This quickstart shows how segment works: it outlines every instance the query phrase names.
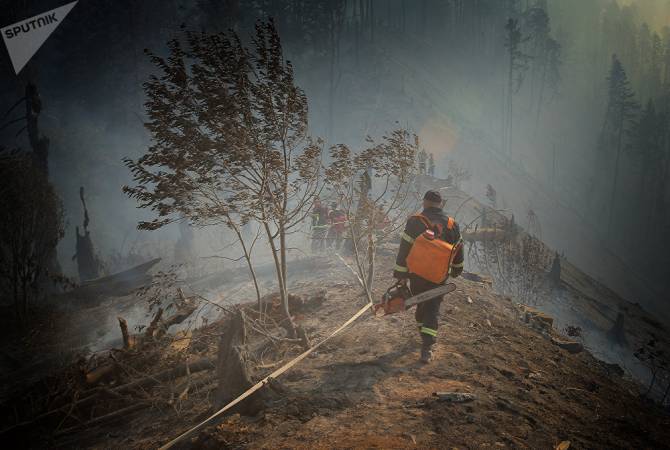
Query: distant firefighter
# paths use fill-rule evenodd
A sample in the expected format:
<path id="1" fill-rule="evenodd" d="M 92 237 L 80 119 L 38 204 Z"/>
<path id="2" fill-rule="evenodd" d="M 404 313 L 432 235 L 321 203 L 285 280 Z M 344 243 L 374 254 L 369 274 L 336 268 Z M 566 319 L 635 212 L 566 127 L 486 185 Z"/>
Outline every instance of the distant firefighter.
<path id="1" fill-rule="evenodd" d="M 327 206 L 321 204 L 321 200 L 317 198 L 314 202 L 312 213 L 312 236 L 311 249 L 313 253 L 325 250 L 326 240 L 326 236 L 329 226 L 328 222 L 329 220 L 329 211 Z"/>
<path id="2" fill-rule="evenodd" d="M 345 212 L 338 208 L 338 204 L 335 202 L 331 202 L 331 209 L 329 213 L 329 219 L 330 227 L 328 231 L 328 241 L 334 250 L 339 250 L 342 244 L 345 229 L 347 221 L 347 216 Z"/>
<path id="3" fill-rule="evenodd" d="M 435 176 L 435 164 L 433 152 L 429 154 L 428 167 L 428 175 L 433 176 Z"/>
<path id="4" fill-rule="evenodd" d="M 427 156 L 426 151 L 422 149 L 418 154 L 418 169 L 420 174 L 426 174 L 426 168 Z"/>

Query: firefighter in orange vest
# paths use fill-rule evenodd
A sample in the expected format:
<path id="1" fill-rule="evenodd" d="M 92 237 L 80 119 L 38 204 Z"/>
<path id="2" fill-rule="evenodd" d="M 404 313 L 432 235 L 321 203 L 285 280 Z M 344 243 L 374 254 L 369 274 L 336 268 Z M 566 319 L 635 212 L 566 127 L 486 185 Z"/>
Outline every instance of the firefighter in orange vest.
<path id="1" fill-rule="evenodd" d="M 412 295 L 416 295 L 439 286 L 440 285 L 422 278 L 410 272 L 406 261 L 415 240 L 427 230 L 426 222 L 432 224 L 435 232 L 435 238 L 440 239 L 455 246 L 455 252 L 450 268 L 450 277 L 457 277 L 462 273 L 464 264 L 463 245 L 457 245 L 461 240 L 460 231 L 454 219 L 447 216 L 442 209 L 443 203 L 441 195 L 438 191 L 428 190 L 423 197 L 423 210 L 420 215 L 414 215 L 407 222 L 402 237 L 393 274 L 400 284 L 404 284 L 408 281 Z M 441 295 L 418 305 L 415 314 L 422 342 L 421 353 L 421 362 L 428 363 L 433 357 L 433 347 L 436 342 L 439 310 L 442 299 Z"/>

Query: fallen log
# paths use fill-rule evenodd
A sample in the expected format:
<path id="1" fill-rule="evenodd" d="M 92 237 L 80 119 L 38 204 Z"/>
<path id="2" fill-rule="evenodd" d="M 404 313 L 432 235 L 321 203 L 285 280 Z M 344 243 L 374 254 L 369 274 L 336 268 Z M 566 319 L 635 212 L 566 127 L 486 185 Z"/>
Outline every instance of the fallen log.
<path id="1" fill-rule="evenodd" d="M 197 303 L 185 297 L 180 287 L 178 291 L 180 297 L 180 301 L 177 305 L 177 309 L 175 313 L 166 319 L 162 321 L 156 331 L 155 336 L 159 338 L 167 333 L 171 326 L 180 324 L 183 322 L 195 312 L 197 308 Z"/>
<path id="2" fill-rule="evenodd" d="M 184 376 L 189 370 L 191 374 L 198 372 L 215 368 L 214 360 L 208 358 L 204 358 L 192 363 L 183 363 L 178 366 L 163 371 L 153 375 L 149 375 L 140 379 L 121 385 L 111 389 L 102 387 L 98 388 L 94 388 L 85 392 L 87 396 L 71 403 L 50 411 L 48 411 L 32 419 L 12 426 L 0 431 L 0 437 L 5 436 L 9 434 L 34 425 L 45 420 L 64 414 L 68 414 L 77 408 L 81 408 L 89 406 L 96 401 L 100 399 L 100 394 L 112 392 L 112 396 L 140 388 L 147 388 L 166 381 Z"/>
<path id="3" fill-rule="evenodd" d="M 171 316 L 162 322 L 161 327 L 162 331 L 157 334 L 165 334 L 170 327 L 174 325 L 180 324 L 193 314 L 193 312 L 197 309 L 197 305 L 188 303 L 184 305 L 180 305 L 176 313 Z"/>
<path id="4" fill-rule="evenodd" d="M 581 352 L 583 349 L 583 345 L 578 342 L 565 340 L 561 340 L 556 338 L 552 338 L 551 341 L 552 343 L 560 348 L 564 349 L 573 354 Z"/>
<path id="5" fill-rule="evenodd" d="M 127 417 L 131 413 L 147 407 L 151 406 L 151 402 L 145 401 L 139 401 L 124 408 L 119 409 L 104 415 L 95 418 L 88 421 L 66 429 L 60 430 L 53 435 L 56 437 L 72 433 L 82 429 L 115 421 L 119 419 Z"/>
<path id="6" fill-rule="evenodd" d="M 117 365 L 113 363 L 109 363 L 97 367 L 85 375 L 85 381 L 87 385 L 95 385 L 99 383 L 104 380 L 109 379 L 117 370 Z"/>
<path id="7" fill-rule="evenodd" d="M 154 335 L 156 331 L 159 326 L 160 321 L 162 317 L 163 312 L 163 308 L 158 308 L 158 310 L 145 332 L 145 337 L 148 338 L 152 338 Z"/>
<path id="8" fill-rule="evenodd" d="M 474 231 L 463 231 L 462 236 L 463 240 L 469 242 L 503 242 L 509 240 L 511 234 L 508 230 L 501 228 L 481 228 Z"/>
<path id="9" fill-rule="evenodd" d="M 214 369 L 215 367 L 214 361 L 210 358 L 203 358 L 199 360 L 191 363 L 183 363 L 176 367 L 169 369 L 167 369 L 154 375 L 149 375 L 145 377 L 123 385 L 114 388 L 111 390 L 117 393 L 126 392 L 132 389 L 149 387 L 159 383 L 184 376 L 190 371 L 191 374 L 205 370 Z"/>
<path id="10" fill-rule="evenodd" d="M 161 258 L 154 259 L 121 272 L 88 281 L 84 283 L 72 290 L 60 295 L 67 298 L 79 300 L 86 300 L 85 304 L 93 306 L 98 303 L 98 299 L 106 297 L 120 297 L 128 294 L 140 287 L 146 284 L 151 280 L 151 275 L 147 272 L 159 262 Z"/>

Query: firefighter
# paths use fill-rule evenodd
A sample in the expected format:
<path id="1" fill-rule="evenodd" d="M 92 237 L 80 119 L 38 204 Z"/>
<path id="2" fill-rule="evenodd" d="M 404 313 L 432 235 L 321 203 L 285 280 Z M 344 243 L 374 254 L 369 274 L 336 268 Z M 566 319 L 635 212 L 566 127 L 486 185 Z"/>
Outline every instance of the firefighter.
<path id="1" fill-rule="evenodd" d="M 327 206 L 323 205 L 318 197 L 314 202 L 312 213 L 312 238 L 311 247 L 312 253 L 323 251 L 325 248 L 325 239 L 329 227 L 328 220 L 329 211 Z"/>
<path id="2" fill-rule="evenodd" d="M 331 209 L 329 216 L 330 227 L 328 231 L 328 240 L 333 249 L 337 251 L 340 249 L 343 239 L 343 237 L 347 220 L 347 216 L 345 212 L 338 208 L 338 204 L 335 202 L 331 202 Z"/>
<path id="3" fill-rule="evenodd" d="M 425 222 L 432 224 L 436 239 L 440 239 L 455 246 L 455 254 L 451 263 L 449 276 L 454 277 L 458 276 L 463 272 L 464 258 L 462 245 L 457 245 L 461 239 L 458 226 L 454 220 L 446 215 L 442 209 L 443 203 L 441 195 L 438 191 L 428 190 L 423 197 L 423 210 L 421 214 L 412 216 L 407 222 L 402 237 L 396 260 L 393 276 L 397 279 L 399 284 L 406 284 L 409 280 L 409 285 L 412 295 L 416 295 L 441 285 L 424 279 L 408 270 L 407 258 L 417 237 L 426 232 L 428 227 Z M 443 297 L 437 297 L 418 305 L 415 314 L 422 342 L 420 360 L 424 363 L 429 363 L 433 356 L 433 350 L 437 334 L 439 309 Z M 429 266 L 432 261 L 425 261 Z M 427 217 L 427 221 L 421 220 Z"/>

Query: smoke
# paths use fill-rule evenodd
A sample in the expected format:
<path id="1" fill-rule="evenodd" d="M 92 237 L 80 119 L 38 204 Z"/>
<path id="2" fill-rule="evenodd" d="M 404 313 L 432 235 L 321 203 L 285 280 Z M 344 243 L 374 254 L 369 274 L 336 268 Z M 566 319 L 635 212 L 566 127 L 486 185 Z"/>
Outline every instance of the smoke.
<path id="1" fill-rule="evenodd" d="M 663 32 L 664 28 L 670 26 L 670 3 L 666 0 L 618 0 L 618 3 L 622 6 L 629 6 L 633 8 L 633 14 L 639 18 L 642 22 L 646 22 L 650 27 L 653 30 L 659 33 Z"/>
<path id="2" fill-rule="evenodd" d="M 507 154 L 502 150 L 508 68 L 504 39 L 505 13 L 492 6 L 492 12 L 466 8 L 472 22 L 456 22 L 445 2 L 425 2 L 430 14 L 423 14 L 417 1 L 402 11 L 394 3 L 378 9 L 374 29 L 354 34 L 355 27 L 341 26 L 332 42 L 328 40 L 329 15 L 321 17 L 319 8 L 309 9 L 310 21 L 291 21 L 289 16 L 276 17 L 283 45 L 294 66 L 298 85 L 304 89 L 309 103 L 310 133 L 325 138 L 328 144 L 343 143 L 360 150 L 366 135 L 376 136 L 400 126 L 418 133 L 424 148 L 435 155 L 437 174 L 446 175 L 450 159 L 472 172 L 472 180 L 464 186 L 470 194 L 484 201 L 486 184 L 491 184 L 498 192 L 501 205 L 520 218 L 533 208 L 542 228 L 542 239 L 588 273 L 610 285 L 620 294 L 651 309 L 667 310 L 668 305 L 657 301 L 617 258 L 611 258 L 601 241 L 601 230 L 586 216 L 594 207 L 589 203 L 598 136 L 606 103 L 606 76 L 610 55 L 601 50 L 600 22 L 606 1 L 549 0 L 550 35 L 562 46 L 561 80 L 556 93 L 546 87 L 539 110 L 540 68 L 528 68 L 520 91 L 513 95 L 512 143 Z M 141 52 L 145 47 L 163 55 L 167 40 L 181 35 L 180 23 L 193 30 L 227 29 L 232 18 L 208 14 L 206 1 L 169 9 L 153 0 L 128 6 L 114 2 L 78 6 L 33 60 L 44 105 L 40 131 L 51 140 L 51 176 L 64 201 L 67 217 L 66 234 L 58 249 L 61 264 L 67 275 L 77 275 L 71 257 L 74 253 L 74 228 L 81 223 L 83 211 L 77 195 L 80 186 L 86 187 L 92 241 L 111 272 L 159 255 L 169 261 L 181 235 L 177 225 L 153 232 L 138 232 L 135 225 L 151 216 L 120 191 L 131 179 L 122 157 L 138 158 L 151 143 L 145 129 L 142 85 L 156 69 Z M 227 255 L 225 230 L 195 230 L 195 257 L 201 259 L 218 253 Z M 656 29 L 668 24 L 667 1 L 640 0 L 631 2 L 641 20 L 649 20 Z M 256 19 L 268 15 L 243 2 L 237 29 L 245 37 Z M 16 92 L 21 93 L 21 80 L 11 75 Z M 24 135 L 14 141 L 28 149 Z M 322 21 L 325 27 L 309 28 L 309 24 Z M 345 20 L 358 20 L 345 10 Z M 3 106 L 14 102 L 3 98 Z"/>

